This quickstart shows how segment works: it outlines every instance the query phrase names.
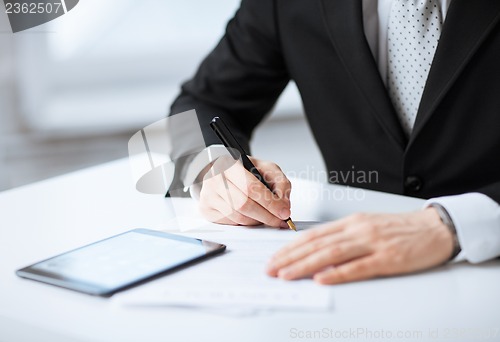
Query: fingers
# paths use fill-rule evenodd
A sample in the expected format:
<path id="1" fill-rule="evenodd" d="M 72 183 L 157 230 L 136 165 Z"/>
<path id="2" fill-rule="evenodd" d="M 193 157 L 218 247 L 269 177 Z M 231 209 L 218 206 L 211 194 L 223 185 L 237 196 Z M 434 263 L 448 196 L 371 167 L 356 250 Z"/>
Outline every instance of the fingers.
<path id="1" fill-rule="evenodd" d="M 229 201 L 218 194 L 216 190 L 213 191 L 215 192 L 211 194 L 209 205 L 208 205 L 207 201 L 200 201 L 200 209 L 206 218 L 210 221 L 215 223 L 233 225 L 243 225 L 248 226 L 257 225 L 261 224 L 261 222 L 245 215 L 243 215 L 233 209 L 232 204 L 231 206 L 232 201 Z"/>
<path id="2" fill-rule="evenodd" d="M 292 263 L 278 270 L 277 276 L 282 279 L 289 280 L 302 278 L 319 272 L 327 266 L 338 265 L 363 256 L 367 255 L 370 251 L 366 245 L 355 242 L 346 242 L 333 245 L 322 248 L 300 260 Z"/>
<path id="3" fill-rule="evenodd" d="M 360 215 L 353 215 L 340 220 L 319 226 L 304 233 L 296 240 L 286 246 L 276 253 L 270 261 L 267 270 L 268 275 L 281 278 L 287 280 L 297 279 L 321 273 L 326 267 L 347 264 L 354 262 L 358 259 L 366 257 L 375 253 L 374 246 L 369 242 L 371 241 L 367 233 L 359 222 Z"/>
<path id="4" fill-rule="evenodd" d="M 369 279 L 377 276 L 377 259 L 373 256 L 367 256 L 369 257 L 360 258 L 336 267 L 332 267 L 325 270 L 314 275 L 313 279 L 320 284 L 326 285 L 329 284 L 338 284 Z"/>
<path id="5" fill-rule="evenodd" d="M 229 207 L 233 209 L 228 215 L 228 218 L 236 222 L 241 225 L 254 225 L 262 223 L 274 227 L 279 227 L 284 221 L 276 217 L 242 192 L 230 181 L 226 180 L 225 187 L 218 187 L 217 192 L 224 201 L 226 206 L 227 206 L 229 202 Z"/>
<path id="6" fill-rule="evenodd" d="M 275 227 L 287 228 L 288 227 L 281 217 L 276 216 L 276 212 L 284 208 L 287 209 L 283 216 L 287 219 L 290 215 L 290 201 L 286 198 L 281 199 L 276 196 L 256 178 L 250 172 L 246 171 L 240 163 L 232 164 L 228 170 L 224 169 L 227 163 L 226 161 L 218 161 L 214 164 L 215 172 L 208 172 L 203 182 L 200 194 L 200 209 L 203 215 L 212 222 L 227 224 L 233 223 L 240 225 L 255 225 L 263 223 L 270 226 Z M 283 188 L 287 187 L 286 182 L 281 182 Z M 274 208 L 274 215 L 268 207 Z"/>
<path id="7" fill-rule="evenodd" d="M 233 211 L 229 204 L 225 202 L 223 198 L 221 198 L 218 194 L 212 195 L 210 201 L 211 202 L 204 201 L 200 201 L 199 204 L 200 210 L 205 218 L 211 222 L 222 224 L 231 225 L 237 225 L 240 224 L 230 219 L 229 217 Z M 207 204 L 210 203 L 210 205 Z"/>
<path id="8" fill-rule="evenodd" d="M 296 242 L 292 243 L 295 247 L 286 246 L 274 255 L 269 262 L 267 269 L 268 276 L 278 276 L 278 271 L 288 266 L 301 260 L 314 253 L 315 253 L 324 248 L 332 247 L 336 246 L 345 241 L 348 237 L 340 231 L 340 233 L 327 236 L 321 239 L 316 239 L 309 242 L 297 245 Z"/>
<path id="9" fill-rule="evenodd" d="M 238 162 L 235 166 L 230 168 L 224 173 L 227 179 L 237 187 L 240 191 L 269 212 L 277 218 L 284 220 L 288 219 L 291 215 L 290 208 L 290 203 L 289 199 L 285 197 L 281 198 L 274 194 L 251 173 L 243 168 Z M 268 170 L 266 169 L 259 169 L 260 172 L 267 174 Z M 285 181 L 281 180 L 279 181 L 282 183 Z M 282 185 L 283 189 L 286 185 Z"/>
<path id="10" fill-rule="evenodd" d="M 278 165 L 274 163 L 256 160 L 255 158 L 250 158 L 256 167 L 258 168 L 264 179 L 270 186 L 274 194 L 279 198 L 284 198 L 289 201 L 292 187 L 291 183 Z"/>
<path id="11" fill-rule="evenodd" d="M 299 249 L 303 246 L 312 241 L 317 239 L 320 240 L 324 237 L 333 234 L 341 233 L 344 229 L 346 219 L 342 219 L 337 221 L 331 222 L 325 224 L 319 225 L 301 234 L 297 239 L 283 247 L 281 250 L 276 253 L 274 257 L 278 259 L 295 251 Z"/>

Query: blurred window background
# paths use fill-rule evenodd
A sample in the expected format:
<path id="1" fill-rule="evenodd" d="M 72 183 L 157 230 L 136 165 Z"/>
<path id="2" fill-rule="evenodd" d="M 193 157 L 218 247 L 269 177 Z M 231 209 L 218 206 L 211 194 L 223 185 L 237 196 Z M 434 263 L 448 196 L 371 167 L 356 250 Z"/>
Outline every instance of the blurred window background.
<path id="1" fill-rule="evenodd" d="M 178 93 L 180 84 L 192 76 L 203 57 L 212 49 L 223 34 L 227 21 L 233 16 L 239 5 L 239 0 L 104 0 L 81 0 L 74 9 L 58 19 L 30 30 L 12 34 L 3 7 L 0 21 L 0 190 L 14 187 L 88 166 L 127 156 L 127 141 L 135 131 L 165 116 L 172 101 Z M 295 161 L 285 155 L 281 162 L 275 155 L 287 145 L 284 141 L 273 150 L 268 150 L 274 134 L 285 126 L 297 136 L 297 147 L 305 152 L 308 163 L 320 169 L 322 164 L 303 117 L 301 103 L 296 89 L 292 83 L 282 96 L 268 124 L 256 133 L 253 153 L 300 170 L 304 161 Z"/>

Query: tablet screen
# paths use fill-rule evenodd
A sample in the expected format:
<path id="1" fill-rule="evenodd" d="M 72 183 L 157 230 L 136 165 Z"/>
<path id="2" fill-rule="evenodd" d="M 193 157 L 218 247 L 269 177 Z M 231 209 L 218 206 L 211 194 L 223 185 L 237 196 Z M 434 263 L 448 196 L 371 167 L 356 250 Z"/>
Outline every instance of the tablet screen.
<path id="1" fill-rule="evenodd" d="M 142 229 L 136 229 L 60 255 L 35 264 L 18 272 L 19 275 L 37 280 L 53 283 L 60 286 L 73 288 L 77 285 L 81 288 L 94 288 L 94 291 L 84 290 L 82 292 L 92 292 L 109 293 L 126 286 L 151 277 L 194 260 L 201 258 L 221 248 L 222 245 L 185 237 Z"/>

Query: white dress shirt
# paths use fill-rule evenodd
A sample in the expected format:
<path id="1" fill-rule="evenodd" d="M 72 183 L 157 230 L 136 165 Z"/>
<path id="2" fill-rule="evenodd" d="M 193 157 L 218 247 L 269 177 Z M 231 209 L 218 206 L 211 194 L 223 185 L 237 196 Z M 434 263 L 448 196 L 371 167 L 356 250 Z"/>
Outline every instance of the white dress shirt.
<path id="1" fill-rule="evenodd" d="M 500 205 L 484 194 L 476 193 L 467 193 L 461 195 L 433 198 L 426 201 L 424 208 L 433 203 L 440 204 L 447 210 L 455 225 L 462 251 L 453 261 L 459 261 L 466 260 L 472 263 L 477 263 L 500 256 Z M 393 0 L 363 0 L 363 17 L 365 34 L 371 50 L 377 62 L 382 79 L 386 82 L 387 76 L 387 54 L 388 24 Z M 224 153 L 224 145 L 216 145 L 211 147 L 211 153 L 207 153 L 208 148 L 201 152 L 197 158 L 199 162 L 193 162 L 188 168 L 184 183 L 190 186 L 198 174 L 209 162 Z M 445 20 L 448 9 L 452 0 L 440 0 L 443 21 Z M 190 189 L 192 197 L 199 198 L 199 188 L 191 185 Z"/>

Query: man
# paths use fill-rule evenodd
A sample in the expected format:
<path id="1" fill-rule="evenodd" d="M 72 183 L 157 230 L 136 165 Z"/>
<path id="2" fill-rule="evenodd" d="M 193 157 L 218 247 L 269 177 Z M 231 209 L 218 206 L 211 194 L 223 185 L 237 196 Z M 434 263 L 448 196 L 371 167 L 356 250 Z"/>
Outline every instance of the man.
<path id="1" fill-rule="evenodd" d="M 347 178 L 342 184 L 430 199 L 421 211 L 402 214 L 359 214 L 312 229 L 278 252 L 268 265 L 268 274 L 285 279 L 294 279 L 311 276 L 321 284 L 331 284 L 424 270 L 455 259 L 477 263 L 500 256 L 500 62 L 500 0 L 243 0 L 240 9 L 228 25 L 225 36 L 203 62 L 193 79 L 183 85 L 181 94 L 172 106 L 172 114 L 196 108 L 207 146 L 221 144 L 207 126 L 213 116 L 222 116 L 248 151 L 248 143 L 253 129 L 269 111 L 288 82 L 294 79 L 301 94 L 308 121 L 330 172 L 346 172 L 352 169 L 378 172 L 378 183 L 358 184 Z M 238 164 L 222 175 L 206 179 L 197 193 L 203 214 L 210 220 L 224 224 L 285 226 L 283 220 L 290 216 L 290 184 L 277 165 L 253 158 L 255 165 L 272 185 L 276 196 L 265 196 L 268 190 Z"/>

